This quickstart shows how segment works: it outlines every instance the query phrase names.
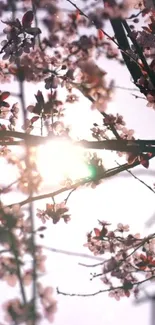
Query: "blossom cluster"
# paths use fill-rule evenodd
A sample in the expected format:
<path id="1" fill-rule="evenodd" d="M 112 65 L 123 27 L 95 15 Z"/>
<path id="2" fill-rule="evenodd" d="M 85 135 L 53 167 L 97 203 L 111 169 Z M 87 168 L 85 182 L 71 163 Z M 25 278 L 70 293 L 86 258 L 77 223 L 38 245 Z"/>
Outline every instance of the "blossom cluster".
<path id="1" fill-rule="evenodd" d="M 87 243 L 83 245 L 88 248 L 95 255 L 100 255 L 105 256 L 105 260 L 103 263 L 101 274 L 92 273 L 92 277 L 100 276 L 103 283 L 109 287 L 109 295 L 117 300 L 124 296 L 129 297 L 132 292 L 136 297 L 139 290 L 139 282 L 140 276 L 143 278 L 140 282 L 141 284 L 145 279 L 152 280 L 155 278 L 155 261 L 154 257 L 155 251 L 155 235 L 153 234 L 145 238 L 141 238 L 139 233 L 134 235 L 130 232 L 129 225 L 118 224 L 114 230 L 111 230 L 109 222 L 104 221 L 99 221 L 99 228 L 94 228 L 94 230 L 87 234 Z M 110 253 L 110 258 L 106 258 L 107 254 L 109 256 Z"/>
<path id="2" fill-rule="evenodd" d="M 104 5 L 97 2 L 84 1 L 85 8 L 84 12 L 73 3 L 69 1 L 73 6 L 73 11 L 63 10 L 59 2 L 47 0 L 33 1 L 33 9 L 31 1 L 26 0 L 0 2 L 0 16 L 11 10 L 13 14 L 10 20 L 1 20 L 6 26 L 3 31 L 0 53 L 1 57 L 0 66 L 0 80 L 2 84 L 10 82 L 18 81 L 19 85 L 19 94 L 14 94 L 11 90 L 0 91 L 0 126 L 0 156 L 9 164 L 17 169 L 18 180 L 9 185 L 0 184 L 0 193 L 2 197 L 12 190 L 22 193 L 25 199 L 19 203 L 5 205 L 0 202 L 0 268 L 0 280 L 5 282 L 13 289 L 20 285 L 21 297 L 15 297 L 3 304 L 6 322 L 17 324 L 25 322 L 30 325 L 45 318 L 52 323 L 57 307 L 53 287 L 44 287 L 40 279 L 46 272 L 46 258 L 42 246 L 37 244 L 36 238 L 43 240 L 47 222 L 53 226 L 62 220 L 67 224 L 71 218 L 67 204 L 67 199 L 57 204 L 52 195 L 40 194 L 40 188 L 43 180 L 38 170 L 34 148 L 28 139 L 35 139 L 34 135 L 39 128 L 39 135 L 45 133 L 50 137 L 66 138 L 72 141 L 70 127 L 66 125 L 64 117 L 67 104 L 79 104 L 80 94 L 75 93 L 74 88 L 91 101 L 91 110 L 97 110 L 102 116 L 102 125 L 95 123 L 91 129 L 92 135 L 97 142 L 105 139 L 130 140 L 135 141 L 133 129 L 128 129 L 122 115 L 107 113 L 109 103 L 113 98 L 115 84 L 113 80 L 107 81 L 107 72 L 104 67 L 98 66 L 99 59 L 113 60 L 120 64 L 126 64 L 135 85 L 145 97 L 147 107 L 155 108 L 155 8 L 153 0 L 141 0 L 104 1 Z M 113 231 L 110 224 L 104 221 L 99 221 L 99 226 L 87 235 L 87 242 L 85 246 L 95 255 L 109 256 L 103 263 L 101 273 L 92 275 L 93 278 L 100 276 L 103 284 L 107 286 L 110 295 L 118 300 L 123 296 L 129 297 L 132 293 L 137 296 L 140 284 L 148 280 L 154 280 L 155 274 L 155 234 L 142 238 L 137 234 L 133 235 L 130 231 L 128 225 L 119 224 Z M 65 185 L 61 192 L 69 189 L 74 190 L 79 186 L 86 183 L 94 188 L 102 181 L 107 172 L 104 166 L 104 162 L 96 153 L 88 152 L 84 157 L 91 176 L 78 181 L 77 185 L 70 179 L 65 180 L 59 185 Z M 149 168 L 149 159 L 153 158 L 153 153 L 145 152 L 117 153 L 126 156 L 127 168 L 139 164 Z M 25 105 L 24 82 L 35 83 L 38 89 L 34 96 L 34 102 Z M 40 209 L 33 215 L 32 202 L 41 198 L 50 198 L 54 200 L 52 204 L 48 202 L 44 209 Z M 15 154 L 11 148 L 14 144 L 25 148 L 24 154 Z M 114 36 L 109 35 L 106 31 L 107 20 L 111 22 L 114 29 Z M 33 296 L 28 300 L 25 286 L 33 286 Z M 137 30 L 140 16 L 146 18 L 145 25 L 141 30 Z M 19 132 L 19 113 L 23 115 L 24 119 Z M 36 230 L 34 220 L 35 216 L 41 224 Z M 11 96 L 16 96 L 19 100 L 11 102 Z M 61 95 L 61 89 L 65 90 L 66 98 Z M 132 9 L 136 9 L 138 13 L 130 15 Z M 21 208 L 26 205 L 30 205 L 27 210 Z M 41 81 L 44 88 L 37 84 Z M 45 14 L 39 16 L 40 11 Z M 61 190 L 54 192 L 60 194 Z M 141 275 L 143 280 L 138 280 Z M 40 29 L 41 24 L 45 27 Z"/>

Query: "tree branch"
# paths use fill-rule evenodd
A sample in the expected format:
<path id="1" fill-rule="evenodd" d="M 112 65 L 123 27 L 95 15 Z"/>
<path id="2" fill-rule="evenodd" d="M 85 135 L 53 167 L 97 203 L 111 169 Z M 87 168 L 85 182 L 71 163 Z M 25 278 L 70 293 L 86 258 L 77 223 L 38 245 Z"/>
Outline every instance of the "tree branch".
<path id="1" fill-rule="evenodd" d="M 58 287 L 56 289 L 58 294 L 64 295 L 65 296 L 69 296 L 74 297 L 72 296 L 84 297 L 88 297 L 95 296 L 102 293 L 107 292 L 108 292 L 121 289 L 123 290 L 124 288 L 124 286 L 119 286 L 117 287 L 111 287 L 107 289 L 97 291 L 93 293 L 85 294 L 72 293 L 68 293 L 60 291 Z M 146 282 L 155 278 L 155 276 L 151 276 L 151 277 L 138 282 L 133 283 L 133 286 L 140 285 Z"/>
<path id="2" fill-rule="evenodd" d="M 16 245 L 14 236 L 10 230 L 9 235 L 11 243 L 11 249 L 14 255 L 16 263 L 17 269 L 17 273 L 20 287 L 21 293 L 23 299 L 23 303 L 26 304 L 27 302 L 25 291 L 23 283 L 22 276 L 21 272 L 20 265 L 18 258 L 18 252 L 16 248 Z"/>
<path id="3" fill-rule="evenodd" d="M 111 37 L 106 31 L 101 28 L 98 28 L 98 27 L 95 22 L 95 21 L 89 19 L 88 15 L 83 12 L 77 5 L 70 0 L 65 0 L 68 2 L 75 8 L 78 10 L 81 15 L 82 16 L 83 16 L 89 20 L 96 28 L 98 31 L 98 29 L 102 31 L 107 38 L 113 42 L 120 50 L 123 53 L 130 58 L 130 60 L 134 61 L 138 67 L 139 63 L 129 54 L 131 53 L 126 52 L 126 49 L 125 51 L 123 46 L 122 48 L 119 43 L 113 38 L 115 37 Z"/>
<path id="4" fill-rule="evenodd" d="M 136 84 L 138 79 L 142 76 L 142 73 L 140 68 L 138 64 L 134 61 L 127 55 L 126 56 L 126 51 L 130 51 L 131 49 L 125 33 L 121 20 L 119 18 L 117 19 L 111 19 L 110 22 L 114 31 L 116 39 L 119 45 L 119 48 L 123 48 L 124 50 L 124 52 L 122 52 L 122 56 L 127 67 L 133 79 L 135 84 Z"/>
<path id="5" fill-rule="evenodd" d="M 145 186 L 151 191 L 155 194 L 155 192 L 151 186 L 150 186 L 138 177 L 130 171 L 127 169 L 126 171 L 133 177 L 138 181 Z M 116 160 L 115 161 L 119 167 L 120 166 L 121 166 Z"/>
<path id="6" fill-rule="evenodd" d="M 56 191 L 40 195 L 32 197 L 28 197 L 28 198 L 20 202 L 19 202 L 15 204 L 20 204 L 18 205 L 23 206 L 31 202 L 32 202 L 44 199 L 53 197 L 62 193 L 73 189 L 77 189 L 79 187 L 91 182 L 95 181 L 100 180 L 114 176 L 122 172 L 128 170 L 126 169 L 131 169 L 139 165 L 140 165 L 140 161 L 136 161 L 130 165 L 128 164 L 124 164 L 118 167 L 110 169 L 101 174 L 98 178 L 92 179 L 94 178 L 84 179 L 68 187 L 64 187 Z M 152 159 L 155 156 L 151 157 L 148 160 Z M 11 207 L 13 204 L 10 205 L 10 206 Z"/>
<path id="7" fill-rule="evenodd" d="M 80 253 L 67 251 L 66 250 L 58 249 L 50 247 L 43 246 L 43 248 L 52 252 L 62 254 L 69 256 L 74 256 L 82 258 L 92 259 L 94 260 L 103 261 L 103 258 L 98 256 L 95 256 L 87 254 Z M 81 264 L 79 263 L 79 265 L 83 265 Z"/>
<path id="8" fill-rule="evenodd" d="M 145 152 L 155 153 L 155 140 L 128 140 L 120 139 L 114 140 L 116 139 L 112 140 L 92 141 L 83 140 L 77 142 L 70 140 L 74 145 L 82 145 L 84 148 L 89 149 L 95 149 L 100 150 L 104 149 L 108 150 L 124 152 L 130 152 L 139 154 Z M 41 144 L 45 144 L 46 141 L 55 140 L 60 140 L 60 137 L 54 136 L 49 135 L 45 137 L 40 136 L 32 135 L 25 133 L 14 131 L 0 131 L 0 139 L 2 139 L 6 137 L 11 137 L 23 139 L 27 145 L 33 146 L 37 146 Z M 6 140 L 6 146 L 7 144 L 7 138 Z M 4 140 L 2 143 L 4 144 Z"/>
<path id="9" fill-rule="evenodd" d="M 128 23 L 124 20 L 122 22 L 128 34 L 128 36 L 132 42 L 138 55 L 142 62 L 145 70 L 146 71 L 151 82 L 154 87 L 155 87 L 155 75 L 154 73 L 150 68 L 146 60 L 142 50 L 139 45 L 134 36 L 133 36 L 129 26 L 128 27 Z"/>

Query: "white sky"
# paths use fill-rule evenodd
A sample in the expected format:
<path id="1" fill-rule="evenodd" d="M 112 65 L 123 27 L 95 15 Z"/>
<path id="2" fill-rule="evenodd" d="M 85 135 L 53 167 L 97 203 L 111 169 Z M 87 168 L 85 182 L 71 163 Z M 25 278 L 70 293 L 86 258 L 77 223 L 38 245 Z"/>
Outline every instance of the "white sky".
<path id="1" fill-rule="evenodd" d="M 146 233 L 145 223 L 155 212 L 154 200 L 155 200 L 154 194 L 141 184 L 125 172 L 117 176 L 105 181 L 94 190 L 89 188 L 76 191 L 71 196 L 68 203 L 72 217 L 71 222 L 67 225 L 61 222 L 54 226 L 51 222 L 46 223 L 48 228 L 43 243 L 47 246 L 70 251 L 90 254 L 89 251 L 82 246 L 86 241 L 86 232 L 90 230 L 97 225 L 97 219 L 107 220 L 115 225 L 117 222 L 130 223 L 134 233 L 139 232 Z M 134 298 L 125 298 L 118 302 L 105 293 L 94 297 L 84 298 L 57 296 L 58 304 L 58 311 L 55 317 L 54 325 L 118 325 L 130 325 L 134 323 L 144 325 L 150 324 L 150 306 L 148 303 L 138 306 L 133 305 Z M 96 270 L 87 268 L 78 265 L 79 262 L 91 264 L 95 261 L 76 257 L 72 257 L 50 252 L 48 252 L 47 269 L 47 274 L 44 282 L 55 287 L 59 286 L 60 291 L 83 293 L 91 293 L 103 288 L 102 282 L 98 279 L 90 280 L 90 273 Z M 151 108 L 147 108 L 145 100 L 135 99 L 129 91 L 124 91 L 117 89 L 113 102 L 109 104 L 108 112 L 112 113 L 117 112 L 123 115 L 127 125 L 127 127 L 135 130 L 137 138 L 144 139 L 155 139 L 155 113 Z M 90 105 L 87 100 L 81 99 L 70 115 L 70 120 L 84 137 L 86 132 L 95 120 L 94 119 L 95 113 L 90 111 Z M 117 65 L 112 61 L 101 60 L 102 67 L 107 70 L 109 78 L 115 79 L 117 85 L 128 87 L 133 87 L 126 69 Z M 155 180 L 154 175 L 155 161 L 151 159 L 148 171 L 143 167 L 138 167 L 132 171 L 151 186 Z M 39 88 L 35 85 L 27 88 L 26 97 L 28 104 L 34 103 L 34 95 Z M 0 173 L 0 183 L 6 180 L 7 174 L 7 182 L 10 183 L 14 176 L 11 170 L 6 170 L 5 175 Z M 4 299 L 13 293 L 6 291 L 5 284 L 2 283 L 1 291 Z M 37 208 L 44 208 L 45 204 L 48 200 L 37 203 Z M 55 201 L 63 200 L 67 195 L 64 194 Z M 16 194 L 10 198 L 11 202 L 17 199 Z M 16 84 L 11 88 L 16 92 Z M 6 89 L 6 85 L 2 85 L 1 89 Z M 79 118 L 82 113 L 83 119 Z M 5 164 L 2 160 L 0 164 Z M 151 228 L 150 232 L 154 232 Z"/>

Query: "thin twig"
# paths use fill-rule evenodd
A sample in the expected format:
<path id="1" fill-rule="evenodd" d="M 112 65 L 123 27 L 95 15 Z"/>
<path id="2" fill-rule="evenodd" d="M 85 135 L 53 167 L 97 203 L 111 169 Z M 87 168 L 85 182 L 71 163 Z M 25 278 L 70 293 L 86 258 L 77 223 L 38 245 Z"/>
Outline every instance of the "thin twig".
<path id="1" fill-rule="evenodd" d="M 19 182 L 20 178 L 18 178 L 18 179 L 14 181 L 7 186 L 2 188 L 1 190 L 0 188 L 0 194 L 7 193 L 5 192 L 11 188 L 11 187 Z"/>
<path id="2" fill-rule="evenodd" d="M 139 92 L 139 89 L 137 88 L 123 87 L 125 86 L 114 85 L 113 88 L 122 89 L 120 90 L 134 91 Z"/>
<path id="3" fill-rule="evenodd" d="M 78 253 L 76 252 L 72 252 L 60 249 L 58 249 L 50 247 L 43 246 L 43 248 L 55 253 L 63 254 L 69 256 L 74 256 L 82 258 L 92 259 L 94 260 L 103 261 L 103 258 L 101 257 L 91 255 L 87 254 Z M 79 265 L 81 264 L 79 263 L 78 263 Z"/>
<path id="4" fill-rule="evenodd" d="M 131 172 L 132 171 L 126 170 L 126 172 L 127 172 L 138 181 L 145 186 L 151 191 L 155 194 L 155 192 L 151 186 L 150 186 L 138 177 Z M 120 166 L 121 166 L 116 160 L 115 161 L 119 167 Z"/>
<path id="5" fill-rule="evenodd" d="M 111 287 L 107 289 L 97 291 L 93 293 L 86 294 L 70 293 L 60 291 L 58 287 L 56 289 L 58 294 L 60 294 L 66 296 L 70 296 L 87 297 L 96 296 L 96 295 L 106 292 L 108 292 L 120 289 L 124 289 L 124 286 L 120 286 L 116 287 Z M 155 278 L 155 276 L 151 276 L 151 277 L 138 282 L 133 283 L 133 286 L 140 285 L 146 282 Z"/>
<path id="6" fill-rule="evenodd" d="M 147 99 L 144 97 L 133 94 L 130 94 L 136 98 L 134 99 L 142 99 L 146 101 Z"/>
<path id="7" fill-rule="evenodd" d="M 104 261 L 103 261 L 99 263 L 94 264 L 90 264 L 78 263 L 78 265 L 86 267 L 90 268 L 88 267 L 92 268 L 90 267 L 95 267 L 100 266 L 106 263 L 107 261 L 108 260 Z"/>
<path id="8" fill-rule="evenodd" d="M 71 195 L 77 188 L 73 188 L 69 193 L 65 200 L 65 204 L 66 204 L 68 200 Z"/>
<path id="9" fill-rule="evenodd" d="M 126 18 L 128 20 L 136 18 L 141 14 L 146 11 L 145 10 L 145 9 L 141 10 L 136 14 L 133 14 L 130 16 Z"/>

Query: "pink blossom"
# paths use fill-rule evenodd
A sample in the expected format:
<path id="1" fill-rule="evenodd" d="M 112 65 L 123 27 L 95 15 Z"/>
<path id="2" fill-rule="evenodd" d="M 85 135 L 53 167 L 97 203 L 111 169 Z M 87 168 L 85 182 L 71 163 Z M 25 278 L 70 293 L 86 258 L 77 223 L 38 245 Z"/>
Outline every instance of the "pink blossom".
<path id="1" fill-rule="evenodd" d="M 109 292 L 109 297 L 113 297 L 114 298 L 118 301 L 119 301 L 121 297 L 124 297 L 124 291 L 121 289 L 115 289 Z"/>

